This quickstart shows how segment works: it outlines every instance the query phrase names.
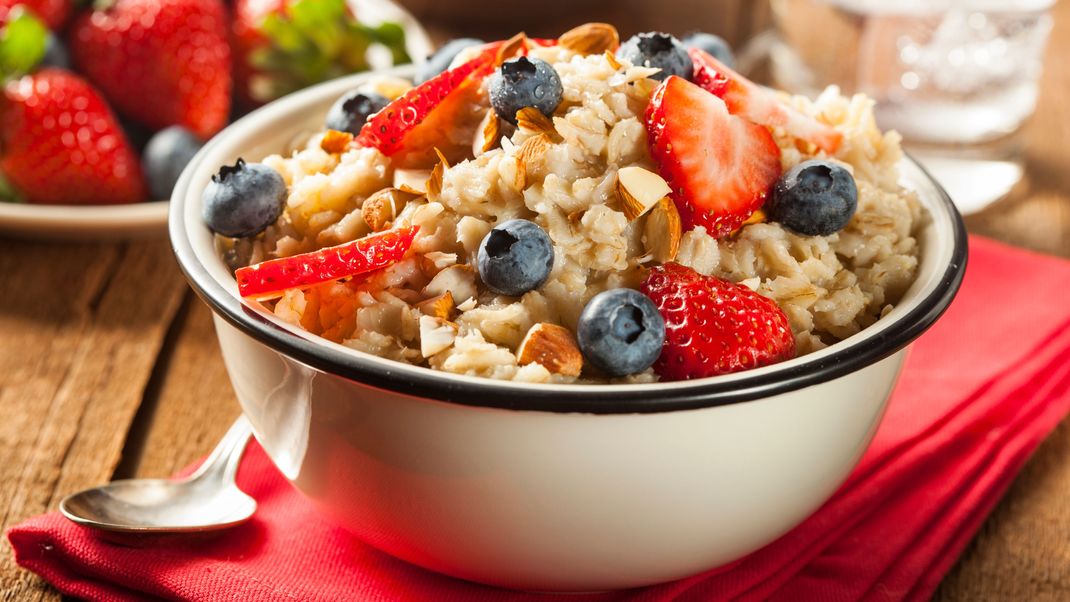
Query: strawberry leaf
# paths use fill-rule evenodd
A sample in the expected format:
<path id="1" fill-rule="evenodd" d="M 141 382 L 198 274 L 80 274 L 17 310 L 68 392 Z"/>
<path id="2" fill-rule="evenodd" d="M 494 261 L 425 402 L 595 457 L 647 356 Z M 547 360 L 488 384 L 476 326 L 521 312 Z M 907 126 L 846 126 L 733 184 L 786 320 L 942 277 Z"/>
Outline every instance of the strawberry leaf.
<path id="1" fill-rule="evenodd" d="M 9 15 L 8 22 L 0 32 L 0 73 L 6 79 L 16 77 L 30 72 L 44 56 L 49 32 L 43 22 L 21 6 L 17 6 Z"/>

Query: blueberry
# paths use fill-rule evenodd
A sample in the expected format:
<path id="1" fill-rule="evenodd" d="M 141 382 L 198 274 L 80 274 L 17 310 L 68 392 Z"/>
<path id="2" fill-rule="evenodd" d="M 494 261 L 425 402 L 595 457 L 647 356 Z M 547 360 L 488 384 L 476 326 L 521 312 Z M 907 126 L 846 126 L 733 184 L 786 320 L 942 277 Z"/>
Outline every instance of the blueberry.
<path id="1" fill-rule="evenodd" d="M 224 166 L 214 175 L 202 194 L 202 217 L 212 231 L 230 237 L 246 237 L 260 233 L 277 220 L 282 211 L 287 194 L 286 184 L 281 175 L 266 165 L 255 163 L 248 164 L 239 158 L 234 166 Z"/>
<path id="2" fill-rule="evenodd" d="M 686 48 L 696 48 L 709 54 L 730 68 L 735 68 L 735 58 L 732 50 L 728 43 L 722 38 L 716 35 L 703 32 L 696 32 L 684 38 L 682 42 Z"/>
<path id="3" fill-rule="evenodd" d="M 460 52 L 470 47 L 485 44 L 482 40 L 471 38 L 460 38 L 449 41 L 433 54 L 427 57 L 427 61 L 417 68 L 417 73 L 413 82 L 418 85 L 445 71 Z"/>
<path id="4" fill-rule="evenodd" d="M 797 164 L 784 173 L 776 184 L 764 208 L 769 218 L 805 235 L 829 235 L 842 229 L 848 224 L 857 207 L 857 187 L 854 179 L 847 169 L 830 161 L 815 159 Z"/>
<path id="5" fill-rule="evenodd" d="M 45 51 L 43 56 L 39 62 L 37 68 L 41 69 L 46 67 L 50 67 L 71 70 L 71 64 L 68 51 L 62 42 L 55 35 L 49 34 L 46 40 Z"/>
<path id="6" fill-rule="evenodd" d="M 477 257 L 478 271 L 483 282 L 488 288 L 502 295 L 518 296 L 539 287 L 549 276 L 554 260 L 553 244 L 546 232 L 535 223 L 522 219 L 511 219 L 493 228 L 481 242 Z"/>
<path id="7" fill-rule="evenodd" d="M 491 77 L 488 86 L 490 102 L 498 116 L 516 125 L 516 112 L 523 108 L 532 106 L 548 117 L 552 115 L 562 100 L 563 89 L 560 77 L 551 65 L 543 60 L 523 56 L 506 61 Z"/>
<path id="8" fill-rule="evenodd" d="M 586 360 L 603 372 L 612 376 L 622 376 L 640 372 L 651 366 L 661 353 L 665 337 L 665 322 L 652 300 L 637 290 L 626 288 L 618 288 L 599 293 L 587 303 L 580 315 L 577 332 L 578 343 Z"/>
<path id="9" fill-rule="evenodd" d="M 170 197 L 173 189 L 182 171 L 203 144 L 192 132 L 180 126 L 171 126 L 156 133 L 148 142 L 142 155 L 142 165 L 153 199 L 166 199 Z"/>
<path id="10" fill-rule="evenodd" d="M 388 99 L 377 93 L 353 90 L 338 99 L 329 110 L 326 117 L 325 124 L 328 129 L 345 132 L 357 135 L 369 116 L 381 110 L 389 103 Z"/>
<path id="11" fill-rule="evenodd" d="M 616 52 L 616 56 L 637 66 L 661 68 L 661 71 L 651 76 L 652 79 L 663 81 L 671 75 L 676 75 L 691 81 L 693 75 L 693 63 L 684 45 L 675 37 L 666 33 L 654 32 L 635 34 L 621 45 Z"/>

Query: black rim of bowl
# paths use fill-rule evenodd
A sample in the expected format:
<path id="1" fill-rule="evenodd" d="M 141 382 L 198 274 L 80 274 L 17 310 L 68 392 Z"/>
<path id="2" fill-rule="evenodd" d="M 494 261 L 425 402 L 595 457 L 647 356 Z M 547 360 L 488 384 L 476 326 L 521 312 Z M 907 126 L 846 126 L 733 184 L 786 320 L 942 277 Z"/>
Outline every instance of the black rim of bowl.
<path id="1" fill-rule="evenodd" d="M 169 235 L 180 266 L 195 292 L 213 311 L 239 330 L 280 353 L 319 370 L 377 388 L 438 401 L 478 407 L 562 413 L 622 414 L 668 412 L 735 404 L 789 392 L 835 379 L 887 358 L 913 341 L 941 316 L 956 295 L 966 270 L 967 236 L 962 218 L 946 192 L 918 162 L 908 158 L 932 183 L 952 222 L 953 240 L 952 258 L 936 286 L 907 314 L 898 318 L 896 328 L 891 328 L 823 356 L 790 367 L 748 376 L 745 371 L 728 380 L 718 377 L 689 381 L 686 386 L 664 387 L 617 385 L 609 388 L 584 385 L 548 386 L 513 386 L 510 382 L 478 377 L 443 378 L 443 373 L 427 368 L 391 370 L 356 351 L 339 350 L 296 335 L 275 324 L 224 289 L 198 261 L 185 230 L 182 194 L 175 194 L 169 218 Z M 187 177 L 183 177 L 175 191 L 183 192 Z M 194 170 L 199 163 L 199 155 L 189 165 Z"/>

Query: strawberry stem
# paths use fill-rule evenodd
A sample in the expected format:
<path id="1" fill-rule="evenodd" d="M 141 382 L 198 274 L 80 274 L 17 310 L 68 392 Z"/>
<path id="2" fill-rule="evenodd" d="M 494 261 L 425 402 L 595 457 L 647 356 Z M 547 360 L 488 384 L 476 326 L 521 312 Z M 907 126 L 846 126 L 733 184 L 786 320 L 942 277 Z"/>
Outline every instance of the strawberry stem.
<path id="1" fill-rule="evenodd" d="M 8 20 L 0 32 L 0 76 L 5 81 L 19 77 L 31 71 L 44 57 L 49 33 L 43 22 L 19 5 L 10 12 Z"/>

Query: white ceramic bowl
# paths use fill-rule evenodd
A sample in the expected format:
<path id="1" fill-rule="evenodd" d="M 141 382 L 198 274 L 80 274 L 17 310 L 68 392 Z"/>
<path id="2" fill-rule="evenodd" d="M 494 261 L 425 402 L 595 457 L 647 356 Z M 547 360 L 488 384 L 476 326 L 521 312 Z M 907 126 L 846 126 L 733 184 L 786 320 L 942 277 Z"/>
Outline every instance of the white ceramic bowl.
<path id="1" fill-rule="evenodd" d="M 957 291 L 965 267 L 966 239 L 961 220 L 947 196 L 913 161 L 902 161 L 904 183 L 915 189 L 932 217 L 920 235 L 922 254 L 917 279 L 899 305 L 875 325 L 822 351 L 769 367 L 702 380 L 641 385 L 528 385 L 459 376 L 396 363 L 331 343 L 285 323 L 238 296 L 234 279 L 213 248 L 211 234 L 201 221 L 200 193 L 218 167 L 241 156 L 254 161 L 283 147 L 297 131 L 319 127 L 328 105 L 366 76 L 358 75 L 305 90 L 265 107 L 232 125 L 202 150 L 182 176 L 172 201 L 169 229 L 177 256 L 194 289 L 214 310 L 219 341 L 238 399 L 268 454 L 298 489 L 365 541 L 389 553 L 432 570 L 483 583 L 530 590 L 587 591 L 632 587 L 680 578 L 733 561 L 778 538 L 821 505 L 844 480 L 872 438 L 901 367 L 907 345 L 938 318 Z"/>

